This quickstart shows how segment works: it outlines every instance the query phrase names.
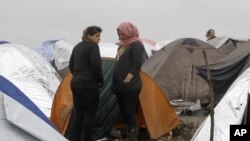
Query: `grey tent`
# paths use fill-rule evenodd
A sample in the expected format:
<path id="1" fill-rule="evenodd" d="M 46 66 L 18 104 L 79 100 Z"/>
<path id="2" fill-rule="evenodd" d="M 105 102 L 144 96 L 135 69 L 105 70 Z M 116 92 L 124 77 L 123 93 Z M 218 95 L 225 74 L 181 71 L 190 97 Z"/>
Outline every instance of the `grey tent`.
<path id="1" fill-rule="evenodd" d="M 244 43 L 243 43 L 238 47 L 230 54 L 223 59 L 216 63 L 209 65 L 209 66 L 211 73 L 211 78 L 214 90 L 216 97 L 215 97 L 217 101 L 218 102 L 230 86 L 235 79 L 250 66 L 250 42 L 246 42 Z M 206 67 L 204 66 L 195 66 L 198 71 L 198 75 L 205 79 L 207 78 L 207 74 Z"/>
<path id="2" fill-rule="evenodd" d="M 240 44 L 245 41 L 247 40 L 245 40 L 239 39 L 227 37 L 228 36 L 224 36 L 220 37 L 217 37 L 212 39 L 208 41 L 208 43 L 218 49 L 222 54 L 226 56 L 228 55 L 238 47 L 239 45 Z"/>
<path id="3" fill-rule="evenodd" d="M 205 63 L 202 51 L 206 51 L 207 57 L 209 63 L 213 63 L 223 58 L 223 55 L 216 49 L 212 46 L 205 42 L 198 39 L 190 38 L 183 38 L 174 41 L 168 44 L 158 51 L 152 56 L 143 64 L 142 69 L 144 71 L 154 79 L 161 87 L 170 100 L 183 98 L 189 101 L 194 101 L 198 99 L 208 99 L 208 86 L 207 82 L 198 76 L 195 69 L 193 69 L 193 66 L 198 65 L 204 65 Z"/>

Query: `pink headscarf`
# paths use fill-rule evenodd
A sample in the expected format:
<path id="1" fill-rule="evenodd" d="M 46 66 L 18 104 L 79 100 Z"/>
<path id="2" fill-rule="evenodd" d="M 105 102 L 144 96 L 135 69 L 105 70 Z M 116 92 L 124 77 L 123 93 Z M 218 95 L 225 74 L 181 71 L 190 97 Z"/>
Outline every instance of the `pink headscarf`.
<path id="1" fill-rule="evenodd" d="M 139 33 L 136 26 L 129 22 L 124 22 L 120 24 L 117 29 L 118 29 L 128 37 L 128 39 L 126 40 L 121 40 L 121 43 L 118 44 L 121 44 L 128 45 L 138 40 L 140 40 L 139 37 Z"/>

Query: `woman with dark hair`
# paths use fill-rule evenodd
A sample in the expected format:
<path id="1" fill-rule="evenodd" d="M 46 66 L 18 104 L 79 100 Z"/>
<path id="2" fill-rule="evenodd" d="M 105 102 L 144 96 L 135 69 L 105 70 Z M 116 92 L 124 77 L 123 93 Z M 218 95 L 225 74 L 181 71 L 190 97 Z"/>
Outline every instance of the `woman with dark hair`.
<path id="1" fill-rule="evenodd" d="M 85 29 L 83 33 L 82 41 L 75 46 L 73 50 L 70 58 L 69 67 L 70 71 L 73 75 L 71 82 L 71 89 L 73 94 L 73 98 L 75 118 L 76 118 L 73 124 L 73 141 L 93 141 L 92 137 L 94 125 L 95 125 L 97 108 L 99 103 L 99 87 L 103 87 L 103 79 L 101 65 L 101 60 L 98 43 L 99 43 L 102 30 L 100 27 L 94 26 L 90 26 Z"/>
<path id="2" fill-rule="evenodd" d="M 139 38 L 139 33 L 136 27 L 132 23 L 128 22 L 123 22 L 118 26 L 117 31 L 119 37 L 120 43 L 116 57 L 116 61 L 114 70 L 113 79 L 112 89 L 117 97 L 121 112 L 122 116 L 127 127 L 127 141 L 137 141 L 138 131 L 136 121 L 136 117 L 135 119 L 136 113 L 137 105 L 139 101 L 139 96 L 142 86 L 142 82 L 139 74 L 143 62 L 146 58 L 144 46 L 143 45 Z"/>

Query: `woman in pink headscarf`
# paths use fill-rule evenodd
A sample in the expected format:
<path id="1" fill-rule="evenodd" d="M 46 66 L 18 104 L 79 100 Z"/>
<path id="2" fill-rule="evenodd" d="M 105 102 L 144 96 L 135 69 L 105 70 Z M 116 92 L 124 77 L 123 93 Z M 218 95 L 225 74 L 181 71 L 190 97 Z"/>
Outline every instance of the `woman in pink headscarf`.
<path id="1" fill-rule="evenodd" d="M 116 57 L 116 62 L 113 76 L 113 80 L 112 89 L 117 97 L 120 108 L 124 121 L 128 128 L 127 136 L 127 140 L 132 141 L 137 141 L 138 131 L 135 116 L 140 93 L 142 85 L 141 79 L 139 73 L 141 69 L 142 64 L 146 58 L 145 50 L 143 45 L 139 38 L 139 34 L 138 30 L 136 26 L 129 22 L 123 22 L 118 26 L 117 31 L 119 37 L 120 43 Z"/>

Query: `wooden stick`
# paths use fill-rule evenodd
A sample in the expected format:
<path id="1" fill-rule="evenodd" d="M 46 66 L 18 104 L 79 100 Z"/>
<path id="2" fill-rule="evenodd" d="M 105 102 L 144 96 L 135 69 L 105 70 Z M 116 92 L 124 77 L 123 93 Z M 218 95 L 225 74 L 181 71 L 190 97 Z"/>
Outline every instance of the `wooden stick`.
<path id="1" fill-rule="evenodd" d="M 210 141 L 213 141 L 214 135 L 214 96 L 213 87 L 211 79 L 210 70 L 208 64 L 206 53 L 203 49 L 202 53 L 203 52 L 205 62 L 207 70 L 207 81 L 209 85 L 210 95 L 210 107 L 211 105 L 210 113 L 211 121 L 210 136 Z"/>

